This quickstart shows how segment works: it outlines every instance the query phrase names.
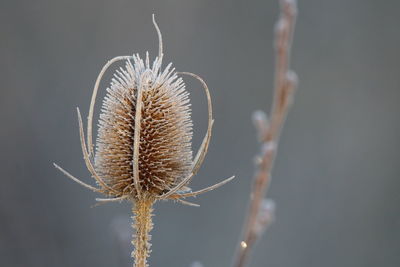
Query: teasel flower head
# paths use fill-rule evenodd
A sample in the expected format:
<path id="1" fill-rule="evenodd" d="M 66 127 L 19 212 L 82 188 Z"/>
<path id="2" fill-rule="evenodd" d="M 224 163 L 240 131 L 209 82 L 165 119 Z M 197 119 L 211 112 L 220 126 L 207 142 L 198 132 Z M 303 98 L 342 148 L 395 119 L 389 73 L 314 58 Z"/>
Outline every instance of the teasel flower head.
<path id="1" fill-rule="evenodd" d="M 100 202 L 106 202 L 128 200 L 132 201 L 136 232 L 133 243 L 135 247 L 134 255 L 136 267 L 147 266 L 146 260 L 150 252 L 149 233 L 152 227 L 151 218 L 152 204 L 157 200 L 171 199 L 187 205 L 198 206 L 183 199 L 186 199 L 214 189 L 230 181 L 232 177 L 212 186 L 193 192 L 188 186 L 191 180 L 201 166 L 208 149 L 213 124 L 211 98 L 207 85 L 198 75 L 186 72 L 176 72 L 170 63 L 163 69 L 162 65 L 163 55 L 162 36 L 153 14 L 153 23 L 157 31 L 159 40 L 159 54 L 151 64 L 148 52 L 143 60 L 139 55 L 115 57 L 104 65 L 95 83 L 90 105 L 87 124 L 87 139 L 85 140 L 82 118 L 79 109 L 77 110 L 82 151 L 87 168 L 97 183 L 96 187 L 83 182 L 55 164 L 58 169 L 74 181 L 96 192 L 103 193 L 108 198 L 96 198 Z M 190 76 L 198 80 L 204 88 L 208 103 L 208 129 L 199 150 L 193 158 L 191 146 L 192 136 L 192 124 L 189 96 L 181 76 Z M 104 99 L 100 115 L 96 146 L 93 145 L 92 130 L 95 101 L 101 80 L 104 74 L 111 65 L 119 61 L 125 61 L 125 66 L 116 70 L 110 86 Z"/>
<path id="2" fill-rule="evenodd" d="M 142 192 L 157 197 L 169 191 L 186 177 L 190 175 L 192 159 L 191 141 L 192 137 L 192 128 L 191 113 L 188 95 L 183 80 L 177 76 L 170 63 L 165 69 L 161 71 L 161 57 L 155 59 L 152 65 L 149 64 L 148 54 L 145 62 L 137 55 L 133 55 L 133 63 L 129 59 L 123 67 L 116 73 L 104 100 L 99 125 L 95 156 L 95 169 L 98 175 L 111 189 L 105 188 L 106 192 L 119 197 L 127 195 L 137 197 Z M 134 157 L 137 153 L 137 181 L 133 178 L 135 174 Z M 135 141 L 136 137 L 138 141 L 138 151 L 135 151 Z"/>

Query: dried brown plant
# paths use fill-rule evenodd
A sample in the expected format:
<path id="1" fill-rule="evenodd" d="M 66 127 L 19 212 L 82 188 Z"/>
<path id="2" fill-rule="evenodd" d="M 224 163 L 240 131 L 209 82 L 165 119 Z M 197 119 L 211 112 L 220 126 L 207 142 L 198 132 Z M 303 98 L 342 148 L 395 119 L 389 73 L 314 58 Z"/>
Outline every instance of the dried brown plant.
<path id="1" fill-rule="evenodd" d="M 255 124 L 261 144 L 261 151 L 258 157 L 250 198 L 250 203 L 243 227 L 242 233 L 234 259 L 233 267 L 244 267 L 248 262 L 251 251 L 257 241 L 272 221 L 273 218 L 274 206 L 272 201 L 264 198 L 270 183 L 273 164 L 276 156 L 280 133 L 290 106 L 292 102 L 295 89 L 297 85 L 297 76 L 290 68 L 290 52 L 297 12 L 296 0 L 280 0 L 281 8 L 280 16 L 275 28 L 275 77 L 274 96 L 269 122 L 265 113 L 261 111 L 256 111 L 253 115 L 253 120 Z"/>
<path id="2" fill-rule="evenodd" d="M 209 145 L 213 123 L 211 97 L 206 83 L 197 75 L 186 72 L 176 72 L 170 63 L 162 70 L 163 49 L 162 36 L 153 14 L 153 23 L 157 31 L 159 40 L 159 53 L 151 65 L 148 52 L 144 61 L 138 55 L 114 57 L 102 69 L 94 86 L 87 123 L 87 140 L 85 141 L 83 125 L 79 109 L 77 110 L 82 151 L 87 168 L 99 187 L 92 186 L 83 182 L 54 163 L 55 167 L 76 182 L 93 191 L 105 194 L 109 198 L 96 198 L 100 203 L 126 200 L 133 202 L 133 225 L 135 232 L 132 242 L 135 248 L 132 255 L 135 259 L 134 267 L 148 266 L 147 260 L 150 253 L 150 232 L 152 228 L 152 207 L 155 201 L 171 199 L 187 205 L 198 206 L 183 199 L 210 191 L 230 181 L 233 177 L 199 191 L 192 192 L 188 185 L 202 164 Z M 202 85 L 206 93 L 208 104 L 208 130 L 196 155 L 192 159 L 192 128 L 191 113 L 188 95 L 183 80 L 177 75 L 186 75 L 196 78 Z M 92 137 L 92 128 L 95 102 L 101 79 L 109 67 L 114 63 L 122 60 L 126 61 L 125 68 L 119 68 L 115 73 L 102 105 L 96 147 L 94 147 Z"/>

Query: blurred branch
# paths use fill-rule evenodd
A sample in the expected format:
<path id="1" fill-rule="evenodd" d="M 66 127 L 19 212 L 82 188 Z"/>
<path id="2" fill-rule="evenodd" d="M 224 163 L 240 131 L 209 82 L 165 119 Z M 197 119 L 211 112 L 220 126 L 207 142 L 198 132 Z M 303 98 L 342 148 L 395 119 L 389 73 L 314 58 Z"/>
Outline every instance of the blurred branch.
<path id="1" fill-rule="evenodd" d="M 250 204 L 242 231 L 242 235 L 234 259 L 233 267 L 244 267 L 255 243 L 270 224 L 273 218 L 274 208 L 273 202 L 264 199 L 267 190 L 271 179 L 271 173 L 276 155 L 280 133 L 290 106 L 297 83 L 297 78 L 295 73 L 289 69 L 290 57 L 290 52 L 297 11 L 296 0 L 280 0 L 281 7 L 280 16 L 275 28 L 275 52 L 276 56 L 275 71 L 274 97 L 269 122 L 265 113 L 261 111 L 256 111 L 253 115 L 253 121 L 258 132 L 258 136 L 261 142 L 261 151 L 256 163 L 257 167 L 255 173 L 250 199 Z"/>
<path id="2" fill-rule="evenodd" d="M 129 216 L 121 216 L 116 217 L 112 219 L 110 226 L 111 234 L 114 238 L 116 254 L 118 264 L 115 264 L 115 266 L 130 266 L 131 257 L 130 259 L 132 234 L 133 234 Z"/>
<path id="3" fill-rule="evenodd" d="M 190 266 L 191 267 L 203 267 L 205 266 L 201 263 L 197 261 L 193 262 L 192 262 Z"/>

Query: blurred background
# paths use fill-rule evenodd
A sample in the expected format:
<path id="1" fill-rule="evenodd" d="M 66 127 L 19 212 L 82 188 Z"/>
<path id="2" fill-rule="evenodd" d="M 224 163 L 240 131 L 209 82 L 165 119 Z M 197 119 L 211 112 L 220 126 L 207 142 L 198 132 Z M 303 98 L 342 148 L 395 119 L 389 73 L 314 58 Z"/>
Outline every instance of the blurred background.
<path id="1" fill-rule="evenodd" d="M 88 183 L 93 183 L 82 159 L 75 108 L 79 106 L 86 117 L 93 86 L 98 73 L 107 60 L 115 56 L 149 51 L 154 58 L 157 52 L 157 37 L 151 21 L 151 14 L 155 13 L 164 37 L 166 61 L 173 62 L 177 70 L 197 73 L 207 81 L 212 91 L 216 122 L 208 156 L 191 186 L 197 190 L 233 175 L 238 178 L 226 186 L 195 199 L 201 208 L 193 208 L 170 202 L 156 203 L 150 265 L 187 267 L 197 260 L 207 267 L 230 266 L 243 221 L 253 172 L 253 160 L 259 149 L 251 119 L 252 112 L 257 109 L 270 110 L 273 79 L 273 27 L 278 15 L 278 1 L 260 1 L 166 0 L 162 1 L 104 0 L 35 0 L 0 0 L 0 7 L 0 238 L 0 266 L 131 266 L 130 251 L 130 204 L 113 203 L 93 208 L 96 195 L 66 178 L 51 165 L 56 162 Z M 300 80 L 294 103 L 283 132 L 268 197 L 274 199 L 277 205 L 276 220 L 255 248 L 251 266 L 298 267 L 400 266 L 400 168 L 399 164 L 400 132 L 400 66 L 399 1 L 349 0 L 310 0 L 299 2 L 299 16 L 294 39 L 292 65 Z M 206 100 L 199 83 L 185 78 L 193 106 L 194 134 L 194 151 L 198 148 L 207 125 Z M 108 83 L 109 73 L 102 84 L 102 98 Z"/>

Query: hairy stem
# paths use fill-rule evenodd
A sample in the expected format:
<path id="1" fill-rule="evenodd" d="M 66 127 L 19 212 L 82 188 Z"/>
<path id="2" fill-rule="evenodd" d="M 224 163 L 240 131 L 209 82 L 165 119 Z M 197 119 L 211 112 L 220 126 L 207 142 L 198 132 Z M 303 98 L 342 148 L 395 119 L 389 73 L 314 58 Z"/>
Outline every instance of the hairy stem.
<path id="1" fill-rule="evenodd" d="M 151 237 L 150 232 L 153 228 L 152 217 L 153 206 L 154 200 L 145 196 L 140 199 L 136 200 L 132 209 L 133 213 L 133 223 L 132 225 L 135 231 L 133 237 L 132 243 L 134 246 L 134 251 L 132 252 L 132 256 L 134 259 L 134 267 L 145 267 L 149 266 L 147 263 L 147 259 L 149 256 L 151 251 L 150 249 L 151 245 L 150 243 Z"/>

